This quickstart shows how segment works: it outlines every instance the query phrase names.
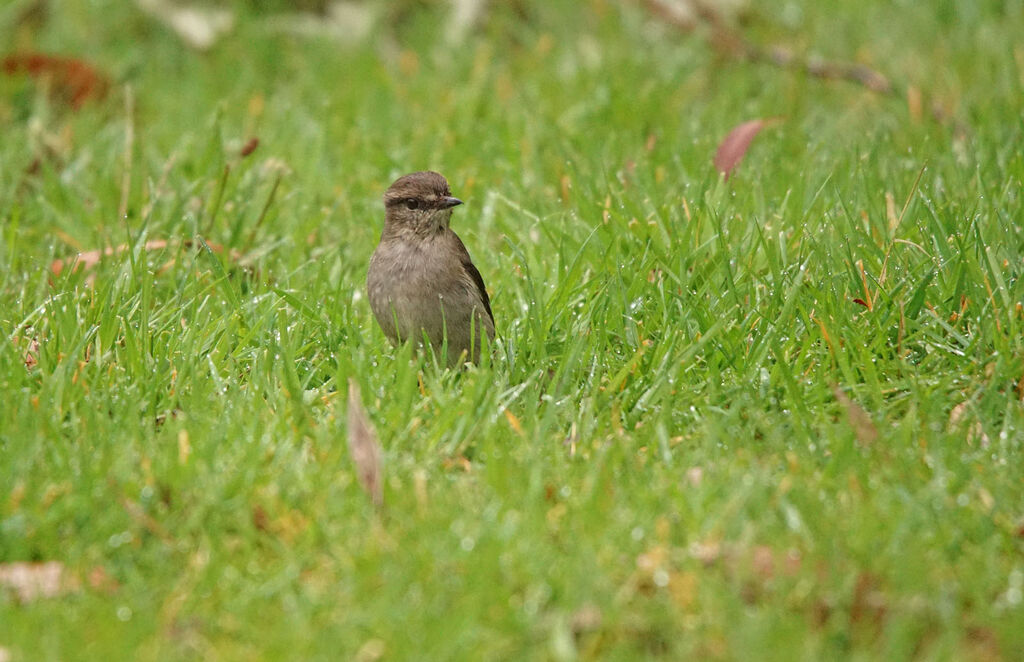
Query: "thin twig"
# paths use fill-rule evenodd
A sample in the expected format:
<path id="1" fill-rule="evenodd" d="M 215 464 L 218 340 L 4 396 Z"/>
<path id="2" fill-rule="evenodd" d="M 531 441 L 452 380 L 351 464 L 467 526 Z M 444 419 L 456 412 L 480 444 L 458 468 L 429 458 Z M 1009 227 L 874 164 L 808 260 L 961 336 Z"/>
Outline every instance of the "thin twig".
<path id="1" fill-rule="evenodd" d="M 215 194 L 213 205 L 209 212 L 209 217 L 201 234 L 205 236 L 210 234 L 213 228 L 220 210 L 221 205 L 227 182 L 231 172 L 231 164 L 225 164 Z"/>
<path id="2" fill-rule="evenodd" d="M 858 63 L 831 61 L 818 58 L 803 58 L 784 46 L 777 45 L 766 48 L 753 43 L 729 24 L 717 9 L 699 0 L 691 0 L 686 4 L 693 12 L 686 12 L 661 0 L 639 0 L 640 4 L 656 17 L 684 33 L 692 33 L 702 26 L 711 28 L 710 42 L 720 51 L 739 59 L 770 64 L 777 67 L 802 71 L 814 77 L 830 80 L 843 80 L 858 84 L 874 92 L 887 95 L 898 95 L 897 91 L 886 76 L 866 65 Z"/>
<path id="3" fill-rule="evenodd" d="M 247 248 L 253 244 L 257 232 L 264 220 L 275 198 L 275 196 L 282 179 L 282 175 L 278 173 L 267 199 L 256 221 L 249 234 L 247 242 Z"/>

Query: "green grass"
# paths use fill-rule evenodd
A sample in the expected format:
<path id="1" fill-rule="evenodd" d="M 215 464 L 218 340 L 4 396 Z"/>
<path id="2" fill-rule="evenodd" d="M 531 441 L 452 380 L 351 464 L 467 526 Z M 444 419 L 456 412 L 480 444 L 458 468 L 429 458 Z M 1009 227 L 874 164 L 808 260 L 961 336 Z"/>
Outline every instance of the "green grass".
<path id="1" fill-rule="evenodd" d="M 23 78 L 0 78 L 0 561 L 60 561 L 82 584 L 61 596 L 24 601 L 0 586 L 0 647 L 13 659 L 333 659 L 506 660 L 764 659 L 1011 660 L 1024 650 L 1023 438 L 1024 176 L 1024 12 L 1019 2 L 818 5 L 808 2 L 766 7 L 749 28 L 752 38 L 838 59 L 862 59 L 949 109 L 961 127 L 913 117 L 905 101 L 767 66 L 722 59 L 699 40 L 652 26 L 640 11 L 605 1 L 535 8 L 527 25 L 503 16 L 459 46 L 444 46 L 443 14 L 426 12 L 394 34 L 343 47 L 325 39 L 281 36 L 264 17 L 241 13 L 236 28 L 207 54 L 196 54 L 127 3 L 69 1 L 31 36 L 31 48 L 83 56 L 117 79 L 109 99 L 72 114 Z M 380 195 L 395 176 L 425 167 L 442 171 L 465 204 L 452 218 L 490 289 L 500 339 L 492 363 L 460 374 L 440 371 L 405 349 L 392 350 L 373 321 L 362 287 L 383 218 Z M 384 451 L 385 509 L 376 513 L 356 479 L 345 441 L 348 378 L 356 378 Z M 716 146 L 732 126 L 751 118 L 777 116 L 727 183 L 710 166 Z M 88 271 L 51 275 L 51 260 L 121 243 L 131 247 Z M 878 438 L 852 424 L 833 384 L 868 413 Z M 145 250 L 147 240 L 197 238 L 225 247 Z M 25 174 L 44 142 L 57 145 L 61 160 Z M 110 578 L 94 589 L 86 578 L 98 567 Z M 253 135 L 261 145 L 245 159 L 238 150 Z M 887 218 L 885 193 L 892 193 L 899 225 Z M 0 30 L 14 35 L 11 12 L 0 12 Z M 31 337 L 39 342 L 33 366 L 24 361 Z"/>

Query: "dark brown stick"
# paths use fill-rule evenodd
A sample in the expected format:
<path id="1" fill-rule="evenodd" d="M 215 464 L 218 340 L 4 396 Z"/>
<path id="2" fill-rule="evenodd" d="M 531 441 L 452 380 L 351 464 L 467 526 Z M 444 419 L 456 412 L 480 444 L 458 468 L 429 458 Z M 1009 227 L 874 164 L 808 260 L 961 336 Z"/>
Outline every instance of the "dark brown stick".
<path id="1" fill-rule="evenodd" d="M 766 63 L 781 68 L 803 71 L 809 75 L 826 80 L 843 80 L 857 84 L 877 93 L 895 96 L 899 94 L 887 77 L 866 65 L 857 63 L 830 61 L 818 58 L 802 58 L 789 49 L 778 45 L 765 48 L 751 42 L 729 25 L 718 10 L 698 0 L 691 0 L 688 5 L 693 14 L 682 11 L 661 0 L 639 0 L 641 5 L 651 14 L 665 23 L 687 34 L 695 32 L 699 27 L 706 26 L 711 29 L 709 40 L 716 49 L 734 58 Z"/>

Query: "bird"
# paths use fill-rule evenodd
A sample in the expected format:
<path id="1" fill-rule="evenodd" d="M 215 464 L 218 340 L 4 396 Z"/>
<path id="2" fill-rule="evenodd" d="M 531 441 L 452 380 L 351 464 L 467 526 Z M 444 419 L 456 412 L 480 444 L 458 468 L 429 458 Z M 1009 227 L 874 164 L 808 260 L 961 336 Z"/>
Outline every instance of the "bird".
<path id="1" fill-rule="evenodd" d="M 494 339 L 495 328 L 490 299 L 482 277 L 461 239 L 449 226 L 453 208 L 464 203 L 452 195 L 446 177 L 434 171 L 422 171 L 405 175 L 394 181 L 384 194 L 385 220 L 379 243 L 371 257 L 367 274 L 367 294 L 374 317 L 393 346 L 409 341 L 420 344 L 427 343 L 440 361 L 450 367 L 479 362 L 484 334 L 488 343 Z"/>

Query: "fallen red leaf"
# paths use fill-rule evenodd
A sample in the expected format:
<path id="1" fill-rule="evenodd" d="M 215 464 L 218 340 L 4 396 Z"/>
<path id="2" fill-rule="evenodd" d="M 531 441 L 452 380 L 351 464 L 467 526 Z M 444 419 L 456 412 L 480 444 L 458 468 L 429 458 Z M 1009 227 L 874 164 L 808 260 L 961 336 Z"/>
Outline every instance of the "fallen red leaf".
<path id="1" fill-rule="evenodd" d="M 82 269 L 89 269 L 97 265 L 103 256 L 111 256 L 128 250 L 129 246 L 123 244 L 116 247 L 111 247 L 104 249 L 98 249 L 82 252 L 71 258 L 54 260 L 49 267 L 54 276 L 59 276 L 67 266 L 72 266 L 76 272 Z M 145 248 L 149 250 L 157 250 L 166 248 L 167 240 L 155 240 L 146 243 Z"/>
<path id="2" fill-rule="evenodd" d="M 81 252 L 71 258 L 57 259 L 50 264 L 50 271 L 54 276 L 58 276 L 67 268 L 73 268 L 74 272 L 95 267 L 103 258 L 118 255 L 130 249 L 130 245 L 122 244 L 118 246 Z M 148 251 L 154 251 L 166 249 L 174 244 L 166 240 L 160 239 L 146 242 L 143 247 Z M 221 253 L 224 248 L 220 245 L 209 241 L 207 245 L 213 253 Z M 187 248 L 195 246 L 195 242 L 191 240 L 183 240 L 180 245 Z M 238 259 L 239 255 L 233 251 L 230 253 L 231 259 Z"/>
<path id="3" fill-rule="evenodd" d="M 719 145 L 714 158 L 714 167 L 728 179 L 732 171 L 739 165 L 746 153 L 752 141 L 763 128 L 779 122 L 778 118 L 771 119 L 757 119 L 745 122 L 733 128 Z"/>
<path id="4" fill-rule="evenodd" d="M 240 153 L 240 157 L 244 158 L 252 154 L 256 150 L 259 145 L 259 140 L 256 136 L 247 141 L 245 145 L 241 148 Z"/>
<path id="5" fill-rule="evenodd" d="M 80 109 L 87 101 L 102 99 L 110 88 L 110 80 L 90 65 L 79 59 L 63 57 L 40 53 L 25 53 L 7 56 L 3 59 L 1 68 L 6 75 L 13 75 L 23 73 L 38 79 L 49 78 L 54 86 L 56 92 L 76 110 Z"/>

